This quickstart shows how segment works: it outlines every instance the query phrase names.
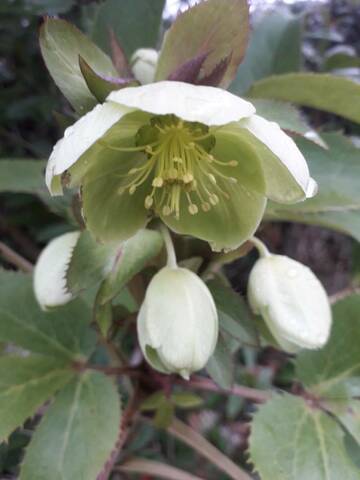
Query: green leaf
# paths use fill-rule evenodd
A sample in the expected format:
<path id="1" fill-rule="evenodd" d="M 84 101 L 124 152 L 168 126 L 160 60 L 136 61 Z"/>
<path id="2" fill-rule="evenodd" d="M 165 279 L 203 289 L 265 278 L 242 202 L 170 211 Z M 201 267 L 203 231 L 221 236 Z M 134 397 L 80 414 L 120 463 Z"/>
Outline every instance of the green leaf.
<path id="1" fill-rule="evenodd" d="M 112 267 L 111 271 L 102 284 L 99 294 L 101 303 L 108 302 L 118 294 L 131 278 L 139 272 L 155 257 L 159 254 L 163 245 L 162 235 L 158 232 L 144 229 L 123 243 L 119 251 Z"/>
<path id="2" fill-rule="evenodd" d="M 348 431 L 352 436 L 355 441 L 360 445 L 360 401 L 357 399 L 347 401 L 345 406 L 339 409 L 331 410 L 336 415 L 338 419 L 342 424 Z"/>
<path id="3" fill-rule="evenodd" d="M 94 71 L 105 76 L 116 77 L 117 73 L 114 66 L 112 64 L 111 59 L 74 26 L 63 20 L 52 18 L 47 18 L 43 24 L 40 31 L 40 45 L 42 54 L 47 67 L 56 84 L 78 113 L 83 114 L 96 105 L 97 101 L 87 86 L 80 69 L 79 62 L 80 55 L 90 66 Z"/>
<path id="4" fill-rule="evenodd" d="M 347 119 L 360 123 L 360 84 L 346 78 L 329 74 L 305 73 L 296 73 L 269 77 L 254 84 L 249 93 L 249 97 L 260 98 L 267 98 L 292 102 L 297 104 L 314 108 L 342 116 Z"/>
<path id="5" fill-rule="evenodd" d="M 272 220 L 287 221 L 294 221 L 328 227 L 348 234 L 360 241 L 360 191 L 358 187 L 358 180 L 360 176 L 359 149 L 354 146 L 341 134 L 324 134 L 323 138 L 330 150 L 325 150 L 303 139 L 299 139 L 297 143 L 309 165 L 310 172 L 319 185 L 319 192 L 315 197 L 295 205 L 285 206 L 270 202 L 266 212 L 267 218 Z"/>
<path id="6" fill-rule="evenodd" d="M 324 63 L 323 68 L 325 71 L 329 71 L 339 69 L 343 69 L 360 67 L 360 58 L 357 56 L 339 52 L 327 57 Z"/>
<path id="7" fill-rule="evenodd" d="M 85 480 L 95 480 L 112 452 L 119 434 L 120 424 L 120 400 L 116 387 L 111 379 L 98 372 L 87 372 L 79 378 L 68 385 L 57 397 L 46 413 L 37 429 L 27 450 L 21 471 L 20 480 Z"/>
<path id="8" fill-rule="evenodd" d="M 156 75 L 156 80 L 164 80 L 188 62 L 205 56 L 205 61 L 201 65 L 201 77 L 196 79 L 197 83 L 202 83 L 222 86 L 226 88 L 233 79 L 245 52 L 249 28 L 248 9 L 246 0 L 208 0 L 196 5 L 177 17 L 165 36 L 160 55 Z"/>
<path id="9" fill-rule="evenodd" d="M 46 163 L 42 161 L 22 159 L 13 159 L 9 160 L 3 159 L 0 162 L 0 192 L 5 192 L 28 193 L 34 194 L 45 190 L 44 173 Z"/>
<path id="10" fill-rule="evenodd" d="M 328 398 L 337 399 L 345 398 L 351 386 L 350 382 L 347 389 L 347 383 L 353 377 L 360 376 L 360 351 L 359 347 L 360 341 L 360 295 L 353 295 L 336 303 L 333 307 L 333 324 L 330 339 L 323 349 L 316 351 L 304 351 L 298 355 L 295 363 L 297 378 L 308 388 L 317 395 L 324 395 Z"/>
<path id="11" fill-rule="evenodd" d="M 104 50 L 110 52 L 110 31 L 113 30 L 121 46 L 127 55 L 129 56 L 138 48 L 150 47 L 155 48 L 158 40 L 159 32 L 165 0 L 132 0 L 106 0 L 99 9 L 93 31 L 93 38 Z"/>
<path id="12" fill-rule="evenodd" d="M 321 146 L 326 147 L 326 145 L 319 135 L 312 128 L 296 107 L 289 103 L 279 101 L 263 99 L 250 99 L 256 109 L 256 113 L 268 120 L 278 123 L 282 129 L 286 130 L 292 133 L 307 137 L 308 139 L 313 141 Z"/>
<path id="13" fill-rule="evenodd" d="M 69 360 L 82 359 L 88 356 L 94 347 L 94 334 L 89 326 L 91 315 L 90 309 L 80 300 L 71 302 L 65 306 L 46 313 L 41 310 L 34 297 L 32 279 L 30 275 L 5 271 L 0 269 L 0 342 L 11 342 L 29 351 Z"/>
<path id="14" fill-rule="evenodd" d="M 220 281 L 212 280 L 207 285 L 214 299 L 218 312 L 220 329 L 228 334 L 242 343 L 256 345 L 258 344 L 258 336 L 255 324 L 252 319 L 251 314 L 244 300 L 230 288 L 225 286 Z"/>
<path id="15" fill-rule="evenodd" d="M 222 388 L 226 389 L 231 388 L 234 380 L 234 364 L 232 356 L 223 337 L 220 332 L 218 340 L 214 353 L 206 365 L 206 369 L 211 378 Z"/>
<path id="16" fill-rule="evenodd" d="M 360 472 L 347 454 L 344 444 L 344 433 L 337 423 L 324 412 L 313 407 L 300 398 L 285 395 L 275 397 L 260 408 L 253 418 L 250 440 L 250 458 L 262 480 L 303 480 L 307 479 L 316 480 L 360 480 Z"/>
<path id="17" fill-rule="evenodd" d="M 244 60 L 240 66 L 235 79 L 230 88 L 231 92 L 241 95 L 248 91 L 254 82 L 270 75 L 298 71 L 300 67 L 301 49 L 301 25 L 299 17 L 288 13 L 273 12 L 262 17 L 255 25 L 250 37 L 249 45 Z"/>
<path id="18" fill-rule="evenodd" d="M 67 287 L 73 294 L 77 294 L 84 290 L 89 288 L 99 283 L 111 270 L 116 257 L 120 251 L 120 245 L 104 244 L 98 243 L 88 231 L 83 231 L 75 247 L 66 273 Z"/>
<path id="19" fill-rule="evenodd" d="M 148 397 L 141 403 L 140 408 L 141 411 L 150 411 L 155 410 L 163 403 L 165 396 L 164 392 L 162 391 L 158 391 Z"/>
<path id="20" fill-rule="evenodd" d="M 30 13 L 36 15 L 43 15 L 45 14 L 50 15 L 54 15 L 68 12 L 74 5 L 76 0 L 24 0 L 25 5 L 25 9 L 24 14 Z"/>
<path id="21" fill-rule="evenodd" d="M 139 85 L 136 81 L 129 79 L 122 79 L 117 76 L 113 78 L 106 78 L 96 73 L 84 59 L 80 55 L 79 60 L 80 69 L 87 85 L 90 91 L 100 103 L 104 102 L 108 95 L 113 91 L 130 86 Z"/>
<path id="22" fill-rule="evenodd" d="M 32 355 L 24 357 L 7 356 L 0 358 L 0 442 L 4 441 L 15 428 L 23 424 L 26 419 L 36 413 L 39 407 L 68 382 L 75 373 L 70 369 L 68 364 L 43 356 Z"/>
<path id="23" fill-rule="evenodd" d="M 164 429 L 168 427 L 171 423 L 174 415 L 175 407 L 168 399 L 164 397 L 161 402 L 156 411 L 154 419 L 154 425 L 158 428 Z"/>
<path id="24" fill-rule="evenodd" d="M 199 396 L 191 392 L 177 392 L 172 394 L 171 399 L 175 406 L 186 409 L 189 408 L 193 408 L 198 407 L 203 404 L 203 399 Z"/>

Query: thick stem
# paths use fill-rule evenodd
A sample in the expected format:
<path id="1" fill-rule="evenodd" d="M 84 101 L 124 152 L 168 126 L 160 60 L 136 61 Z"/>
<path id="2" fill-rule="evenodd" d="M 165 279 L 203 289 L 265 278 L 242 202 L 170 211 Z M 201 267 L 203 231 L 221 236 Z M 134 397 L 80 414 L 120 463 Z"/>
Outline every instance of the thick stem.
<path id="1" fill-rule="evenodd" d="M 253 237 L 248 241 L 250 242 L 256 247 L 258 251 L 261 258 L 263 258 L 271 256 L 271 254 L 264 243 L 259 239 L 255 237 Z"/>
<path id="2" fill-rule="evenodd" d="M 167 266 L 171 268 L 178 268 L 177 263 L 175 250 L 173 242 L 170 234 L 168 229 L 165 225 L 161 224 L 160 226 L 160 230 L 163 237 L 167 253 Z"/>

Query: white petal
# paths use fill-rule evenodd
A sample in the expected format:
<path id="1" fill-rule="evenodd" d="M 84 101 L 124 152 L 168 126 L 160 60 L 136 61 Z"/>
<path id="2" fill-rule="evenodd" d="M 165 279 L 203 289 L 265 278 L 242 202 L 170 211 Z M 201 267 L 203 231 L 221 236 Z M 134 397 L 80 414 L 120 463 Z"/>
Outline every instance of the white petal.
<path id="1" fill-rule="evenodd" d="M 48 188 L 52 194 L 61 194 L 62 190 L 60 182 L 52 182 L 55 176 L 60 175 L 73 165 L 80 157 L 118 121 L 127 113 L 132 110 L 117 104 L 108 102 L 108 103 L 97 105 L 93 110 L 82 117 L 74 124 L 66 129 L 64 133 L 64 137 L 58 141 L 53 150 L 48 162 L 46 172 L 46 183 Z"/>
<path id="2" fill-rule="evenodd" d="M 107 99 L 125 106 L 142 110 L 156 115 L 173 114 L 184 120 L 198 122 L 208 125 L 222 125 L 248 117 L 256 112 L 252 104 L 222 89 L 208 86 L 197 86 L 181 82 L 169 81 L 163 81 L 137 87 L 133 87 L 111 92 Z"/>
<path id="3" fill-rule="evenodd" d="M 329 336 L 331 325 L 331 311 L 327 295 L 322 285 L 310 269 L 298 262 L 285 256 L 277 255 L 270 255 L 257 261 L 250 275 L 248 291 L 250 305 L 255 313 L 260 313 L 264 318 L 269 328 L 278 342 L 286 350 L 290 350 L 287 345 L 295 347 L 290 351 L 294 351 L 296 347 L 313 349 L 320 348 L 325 344 Z"/>
<path id="4" fill-rule="evenodd" d="M 159 56 L 159 52 L 153 49 L 149 48 L 143 48 L 136 50 L 131 59 L 131 64 L 132 70 L 137 80 L 139 80 L 141 84 L 149 84 L 154 81 L 155 73 L 156 68 Z"/>
<path id="5" fill-rule="evenodd" d="M 192 272 L 186 269 L 165 267 L 153 277 L 147 290 L 145 299 L 138 318 L 138 331 L 140 343 L 144 352 L 146 344 L 157 350 L 158 357 L 168 372 L 178 372 L 186 378 L 193 371 L 203 368 L 215 349 L 218 332 L 218 323 L 216 307 L 209 291 L 205 284 Z"/>
<path id="6" fill-rule="evenodd" d="M 72 298 L 72 294 L 67 290 L 65 277 L 66 273 L 66 269 L 70 260 L 72 253 L 81 233 L 77 231 L 64 234 L 52 240 L 45 248 L 40 255 L 37 261 L 34 272 L 34 290 L 35 296 L 40 306 L 44 309 L 61 305 L 68 303 Z"/>
<path id="7" fill-rule="evenodd" d="M 253 115 L 252 117 L 243 120 L 239 123 L 265 145 L 278 159 L 282 166 L 286 168 L 289 173 L 301 189 L 303 193 L 303 198 L 308 198 L 313 196 L 317 193 L 316 182 L 310 176 L 309 170 L 305 159 L 293 140 L 274 122 L 270 122 L 259 116 Z M 293 194 L 291 191 L 287 192 L 287 181 L 280 178 L 278 172 L 274 171 L 274 166 L 272 162 L 264 162 L 265 175 L 269 183 L 269 199 L 283 203 L 288 201 L 289 203 L 300 199 L 293 198 Z"/>

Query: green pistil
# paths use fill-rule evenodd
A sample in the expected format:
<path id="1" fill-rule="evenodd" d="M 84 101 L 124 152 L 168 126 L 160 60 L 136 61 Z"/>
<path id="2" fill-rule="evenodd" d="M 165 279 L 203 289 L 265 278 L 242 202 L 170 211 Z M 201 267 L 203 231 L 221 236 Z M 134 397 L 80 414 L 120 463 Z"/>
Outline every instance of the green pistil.
<path id="1" fill-rule="evenodd" d="M 120 196 L 126 192 L 131 195 L 152 175 L 151 189 L 145 198 L 144 207 L 149 210 L 153 209 L 165 216 L 174 215 L 178 220 L 181 215 L 180 207 L 183 194 L 188 202 L 188 212 L 192 215 L 196 215 L 201 207 L 202 212 L 207 212 L 221 201 L 226 201 L 229 197 L 228 193 L 218 185 L 218 179 L 230 183 L 237 183 L 236 178 L 222 174 L 220 168 L 226 167 L 234 167 L 238 164 L 236 160 L 225 162 L 218 160 L 210 153 L 215 144 L 215 139 L 206 126 L 197 123 L 185 122 L 172 115 L 152 117 L 149 126 L 142 127 L 137 134 L 137 147 L 118 147 L 106 146 L 114 150 L 125 152 L 143 151 L 147 157 L 146 162 L 140 167 L 130 169 L 126 175 L 128 182 L 119 189 Z M 161 195 L 154 195 L 158 190 Z"/>

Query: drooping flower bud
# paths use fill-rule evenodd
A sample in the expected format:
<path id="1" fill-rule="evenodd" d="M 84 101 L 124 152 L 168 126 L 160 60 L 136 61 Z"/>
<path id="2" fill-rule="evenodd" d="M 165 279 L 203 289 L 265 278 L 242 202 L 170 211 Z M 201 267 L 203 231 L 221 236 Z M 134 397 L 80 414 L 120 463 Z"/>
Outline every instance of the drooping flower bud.
<path id="1" fill-rule="evenodd" d="M 42 309 L 46 309 L 66 304 L 72 299 L 72 294 L 66 289 L 66 269 L 71 257 L 72 252 L 81 233 L 77 231 L 64 234 L 54 239 L 47 245 L 38 258 L 34 271 L 34 290 L 35 296 Z"/>
<path id="2" fill-rule="evenodd" d="M 257 261 L 250 274 L 248 289 L 248 297 L 251 308 L 255 314 L 260 314 L 264 319 L 270 331 L 279 345 L 286 351 L 295 353 L 302 348 L 311 349 L 318 349 L 324 346 L 329 337 L 332 321 L 330 304 L 326 292 L 317 278 L 309 268 L 298 262 L 288 257 L 280 255 L 272 255 L 264 248 L 262 257 Z"/>
<path id="3" fill-rule="evenodd" d="M 148 287 L 138 318 L 138 333 L 140 345 L 147 360 L 155 369 L 164 373 L 179 373 L 183 378 L 188 379 L 191 373 L 201 369 L 206 365 L 216 346 L 218 334 L 218 316 L 214 301 L 207 287 L 197 275 L 187 269 L 175 267 L 164 267 L 153 278 Z"/>
<path id="4" fill-rule="evenodd" d="M 137 80 L 139 80 L 141 84 L 148 84 L 153 82 L 159 54 L 156 50 L 149 48 L 142 48 L 137 50 L 136 50 L 131 59 L 131 64 L 133 72 Z"/>

